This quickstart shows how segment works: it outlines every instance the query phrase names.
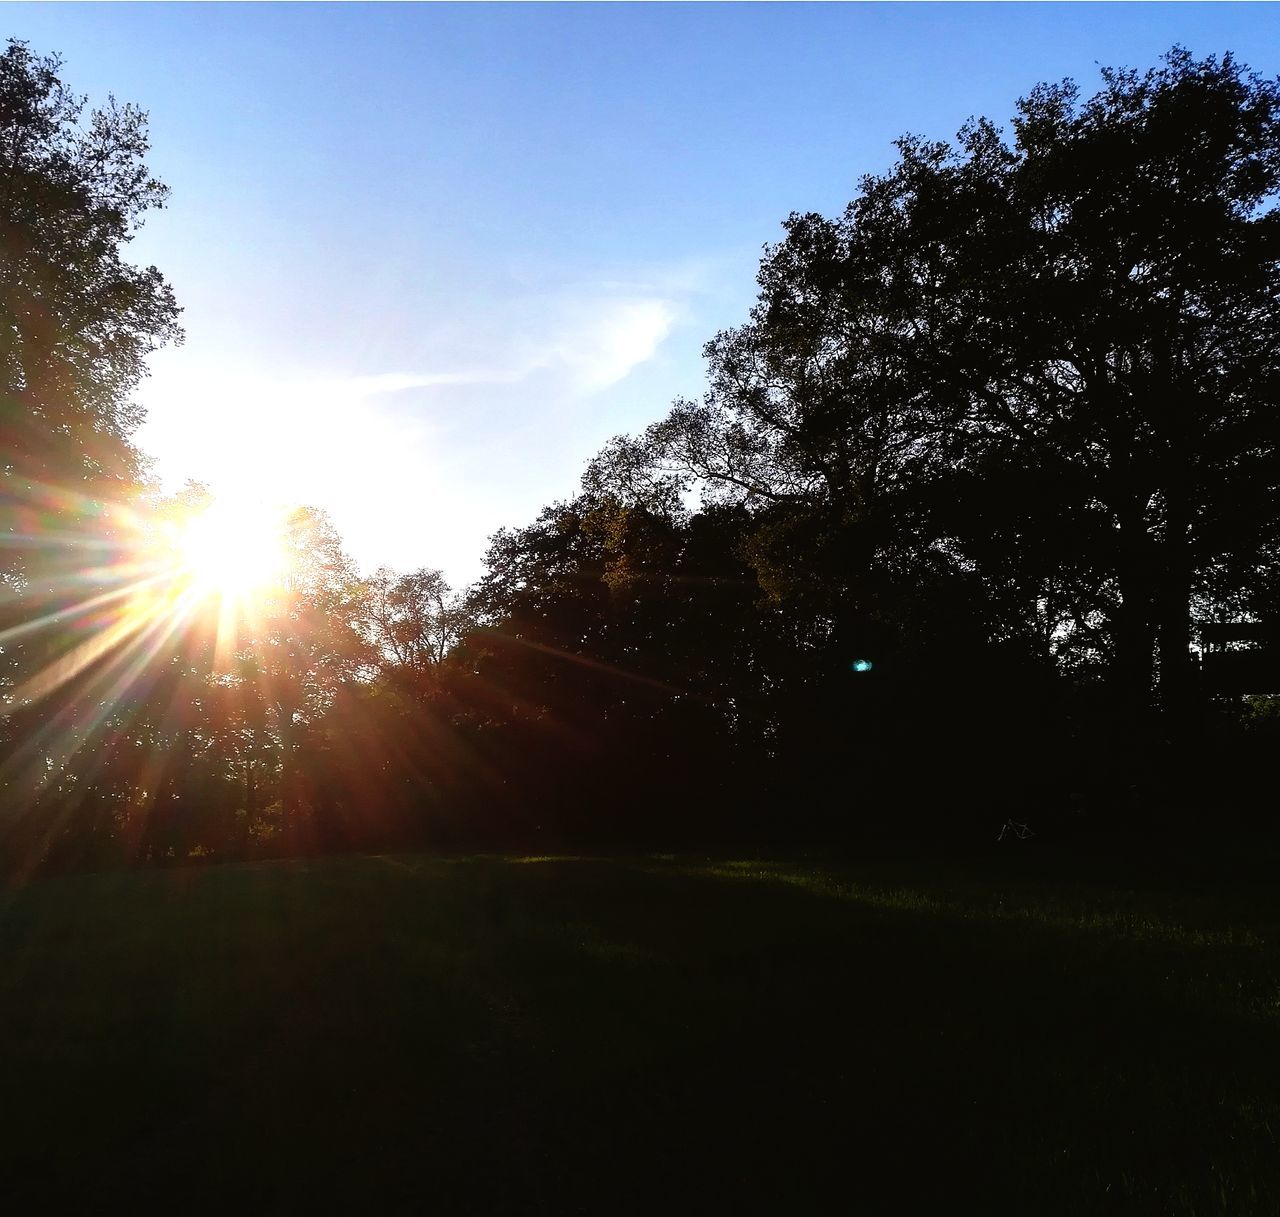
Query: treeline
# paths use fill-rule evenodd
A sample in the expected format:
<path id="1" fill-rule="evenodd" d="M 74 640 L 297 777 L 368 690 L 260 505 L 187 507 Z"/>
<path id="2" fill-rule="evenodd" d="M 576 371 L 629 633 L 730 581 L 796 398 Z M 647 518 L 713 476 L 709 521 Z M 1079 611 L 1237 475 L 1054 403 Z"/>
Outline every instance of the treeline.
<path id="1" fill-rule="evenodd" d="M 232 642 L 212 609 L 137 617 L 137 537 L 174 508 L 140 491 L 126 398 L 141 373 L 140 353 L 177 333 L 164 280 L 119 262 L 124 235 L 161 191 L 140 166 L 146 143 L 137 114 L 122 110 L 93 127 L 117 157 L 80 162 L 57 149 L 56 66 L 12 45 L 3 64 L 5 124 L 31 164 L 11 170 L 4 236 L 6 410 L 22 435 L 8 451 L 3 852 L 14 865 L 428 844 L 452 847 L 812 841 L 880 834 L 978 840 L 1012 819 L 1047 834 L 1140 827 L 1152 833 L 1268 820 L 1267 781 L 1280 718 L 1272 687 L 1210 697 L 1195 659 L 1198 622 L 1267 621 L 1280 594 L 1280 88 L 1225 57 L 1200 61 L 1177 49 L 1149 73 L 1107 71 L 1096 96 L 1042 84 L 1019 102 L 1009 130 L 970 121 L 951 145 L 904 137 L 892 170 L 866 179 L 842 216 L 793 215 L 762 263 L 751 317 L 707 343 L 708 389 L 638 435 L 616 439 L 590 464 L 577 497 L 493 538 L 482 580 L 456 595 L 435 570 L 360 578 L 321 514 L 300 510 L 289 523 L 290 588 L 269 613 L 243 615 Z M 98 308 L 88 322 L 52 310 L 45 285 L 65 276 L 70 309 Z M 99 163 L 131 167 L 127 185 L 93 180 Z M 81 177 L 43 193 L 70 160 Z"/>

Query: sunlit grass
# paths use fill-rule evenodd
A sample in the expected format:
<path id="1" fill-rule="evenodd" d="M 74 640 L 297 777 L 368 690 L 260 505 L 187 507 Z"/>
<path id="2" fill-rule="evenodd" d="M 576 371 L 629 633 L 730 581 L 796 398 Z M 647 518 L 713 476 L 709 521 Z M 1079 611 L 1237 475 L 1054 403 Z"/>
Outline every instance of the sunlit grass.
<path id="1" fill-rule="evenodd" d="M 1265 943 L 1255 928 L 1245 926 L 1210 929 L 1177 923 L 1153 914 L 1150 908 L 1124 907 L 1142 903 L 1137 893 L 1114 888 L 1107 894 L 1113 908 L 1097 908 L 1097 892 L 1086 888 L 1078 891 L 979 886 L 935 890 L 852 881 L 831 870 L 753 860 L 732 860 L 719 863 L 684 867 L 687 873 L 708 877 L 796 886 L 815 895 L 889 910 L 971 920 L 1026 921 L 1045 928 L 1102 933 L 1136 941 L 1165 942 L 1185 947 L 1262 947 Z"/>

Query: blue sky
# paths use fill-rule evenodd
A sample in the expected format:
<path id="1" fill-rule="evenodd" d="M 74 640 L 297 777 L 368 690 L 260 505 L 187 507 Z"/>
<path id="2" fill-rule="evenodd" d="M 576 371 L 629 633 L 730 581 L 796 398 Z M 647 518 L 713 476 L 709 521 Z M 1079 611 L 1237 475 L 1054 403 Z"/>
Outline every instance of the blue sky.
<path id="1" fill-rule="evenodd" d="M 1092 92 L 1099 64 L 1147 67 L 1176 41 L 1199 55 L 1228 50 L 1266 76 L 1280 73 L 1275 7 L 1260 4 L 570 5 L 9 4 L 7 35 L 65 56 L 64 79 L 96 101 L 111 92 L 150 111 L 154 169 L 173 189 L 169 208 L 149 221 L 133 252 L 167 273 L 185 310 L 186 346 L 157 356 L 143 398 L 150 416 L 138 438 L 169 485 L 194 475 L 228 492 L 282 495 L 327 508 L 361 565 L 437 565 L 459 583 L 477 575 L 487 536 L 500 525 L 526 523 L 544 503 L 573 493 L 583 465 L 608 437 L 660 417 L 673 397 L 702 392 L 701 343 L 748 313 L 761 249 L 791 210 L 839 211 L 863 174 L 887 168 L 899 133 L 947 138 L 971 114 L 1006 121 L 1015 99 L 1038 81 L 1073 77 Z"/>

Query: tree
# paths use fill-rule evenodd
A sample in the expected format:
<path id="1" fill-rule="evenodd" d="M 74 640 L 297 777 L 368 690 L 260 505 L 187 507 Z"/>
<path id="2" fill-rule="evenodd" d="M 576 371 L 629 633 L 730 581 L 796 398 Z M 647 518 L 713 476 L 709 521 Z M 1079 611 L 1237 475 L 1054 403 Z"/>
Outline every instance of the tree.
<path id="1" fill-rule="evenodd" d="M 94 706 L 73 699 L 94 695 L 93 674 L 62 684 L 60 696 L 35 709 L 14 704 L 14 689 L 38 671 L 67 661 L 95 625 L 94 606 L 136 576 L 127 569 L 122 504 L 136 494 L 139 459 L 129 440 L 141 417 L 132 395 L 145 375 L 147 353 L 182 338 L 172 292 L 156 268 L 132 266 L 123 253 L 149 211 L 164 204 L 167 189 L 146 170 L 146 117 L 138 108 L 114 102 L 94 112 L 60 80 L 61 60 L 32 54 L 22 42 L 11 41 L 0 58 L 0 423 L 5 438 L 0 458 L 0 529 L 5 544 L 0 564 L 0 676 L 6 712 L 1 744 L 11 800 L 22 811 L 32 782 L 52 784 L 85 724 L 102 719 Z"/>
<path id="2" fill-rule="evenodd" d="M 1174 721 L 1185 711 L 1189 680 L 1188 645 L 1193 601 L 1223 595 L 1225 570 L 1275 566 L 1280 465 L 1276 450 L 1280 381 L 1280 217 L 1275 202 L 1280 180 L 1280 87 L 1243 71 L 1229 56 L 1197 62 L 1179 49 L 1149 73 L 1106 71 L 1103 90 L 1081 105 L 1073 85 L 1041 86 L 1020 103 L 1012 148 L 984 128 L 970 140 L 965 195 L 985 200 L 988 223 L 957 237 L 947 287 L 966 303 L 933 368 L 963 402 L 979 436 L 1041 473 L 1055 493 L 1049 505 L 1072 519 L 1099 594 L 1091 607 L 1106 624 L 1114 679 L 1127 699 L 1142 705 L 1152 686 L 1154 652 L 1162 702 Z M 1029 521 L 1045 499 L 1027 495 Z M 985 183 L 973 170 L 990 165 Z"/>
<path id="3" fill-rule="evenodd" d="M 0 398 L 7 430 L 3 469 L 8 478 L 47 483 L 69 492 L 96 494 L 127 488 L 138 468 L 127 439 L 141 419 L 131 395 L 146 374 L 145 357 L 160 345 L 181 339 L 173 293 L 155 267 L 138 268 L 126 262 L 122 254 L 150 210 L 163 206 L 168 192 L 146 169 L 146 115 L 135 107 L 114 102 L 85 116 L 86 100 L 71 93 L 59 78 L 60 59 L 34 56 L 23 43 L 12 41 L 0 59 Z"/>
<path id="4" fill-rule="evenodd" d="M 422 691 L 430 673 L 443 662 L 450 648 L 458 640 L 465 616 L 440 570 L 425 567 L 400 575 L 383 566 L 366 581 L 367 610 L 373 644 L 382 656 L 386 670 Z"/>
<path id="5" fill-rule="evenodd" d="M 1150 72 L 1104 71 L 1102 91 L 1083 103 L 1073 83 L 1038 87 L 1018 103 L 1011 141 L 987 120 L 968 123 L 954 145 L 903 138 L 893 170 L 863 180 L 860 194 L 839 219 L 792 215 L 785 240 L 766 255 L 752 319 L 707 344 L 710 388 L 702 403 L 682 402 L 638 440 L 617 440 L 592 469 L 596 485 L 665 494 L 693 484 L 750 507 L 759 522 L 755 560 L 765 586 L 807 602 L 813 621 L 837 637 L 869 614 L 907 619 L 932 604 L 972 618 L 976 632 L 1045 661 L 1096 663 L 1124 705 L 1140 715 L 1157 684 L 1171 724 L 1186 711 L 1192 609 L 1259 604 L 1280 563 L 1280 463 L 1276 452 L 1280 381 L 1280 87 L 1245 71 L 1229 56 L 1196 61 L 1177 48 Z"/>
<path id="6" fill-rule="evenodd" d="M 374 658 L 369 645 L 364 593 L 354 566 L 328 516 L 315 508 L 299 508 L 289 518 L 285 532 L 286 582 L 280 596 L 250 629 L 241 653 L 248 679 L 255 683 L 270 714 L 280 757 L 281 806 L 286 826 L 291 830 L 308 805 L 303 757 L 305 746 L 344 685 L 369 674 Z"/>
<path id="7" fill-rule="evenodd" d="M 51 618 L 62 626 L 22 640 L 7 638 L 3 663 L 11 680 L 57 658 L 73 640 L 62 617 L 83 597 L 85 568 L 122 571 L 121 503 L 137 492 L 138 458 L 128 439 L 141 417 L 131 395 L 146 374 L 145 356 L 159 346 L 181 338 L 172 292 L 155 267 L 137 268 L 122 255 L 149 210 L 163 205 L 168 190 L 150 175 L 143 160 L 148 149 L 145 113 L 111 99 L 105 108 L 85 114 L 85 102 L 59 80 L 60 59 L 36 56 L 15 40 L 0 57 L 0 420 L 6 441 L 0 459 L 0 528 L 6 535 L 0 575 L 5 593 L 0 608 L 0 630 Z M 95 591 L 102 592 L 114 576 L 103 574 Z"/>

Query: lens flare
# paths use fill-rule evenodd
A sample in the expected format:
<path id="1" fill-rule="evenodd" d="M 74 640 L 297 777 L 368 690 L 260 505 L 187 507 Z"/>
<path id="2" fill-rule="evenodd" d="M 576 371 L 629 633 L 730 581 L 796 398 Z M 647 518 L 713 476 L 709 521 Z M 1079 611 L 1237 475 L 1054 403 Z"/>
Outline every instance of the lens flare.
<path id="1" fill-rule="evenodd" d="M 242 599 L 279 585 L 285 573 L 286 560 L 283 527 L 280 515 L 259 504 L 216 499 L 211 505 L 188 521 L 180 530 L 177 547 L 183 567 L 197 593 Z"/>
<path id="2" fill-rule="evenodd" d="M 152 774 L 140 789 L 154 793 L 167 764 L 165 742 L 189 712 L 180 697 L 163 693 L 175 673 L 203 673 L 200 696 L 216 697 L 240 686 L 244 646 L 298 625 L 291 618 L 299 559 L 295 512 L 242 498 L 213 497 L 198 485 L 174 499 L 109 501 L 33 480 L 0 487 L 0 540 L 9 550 L 0 566 L 0 646 L 9 674 L 0 707 L 0 720 L 22 715 L 21 741 L 0 759 L 0 781 L 38 807 L 41 792 L 78 782 L 112 757 L 113 742 L 136 715 L 159 711 L 155 754 L 146 760 Z M 89 749 L 95 756 L 70 779 L 72 761 Z M 59 830 L 56 819 L 40 830 L 45 842 Z"/>

